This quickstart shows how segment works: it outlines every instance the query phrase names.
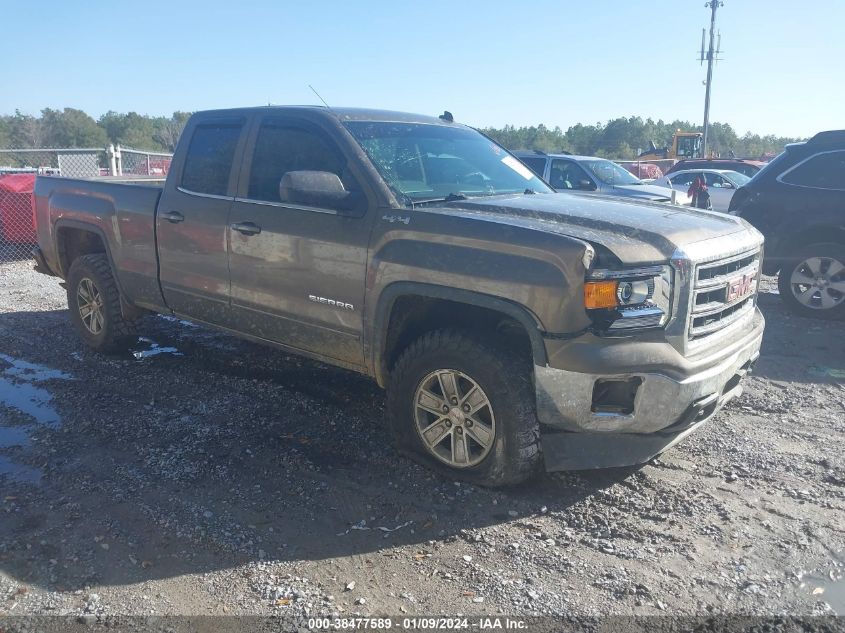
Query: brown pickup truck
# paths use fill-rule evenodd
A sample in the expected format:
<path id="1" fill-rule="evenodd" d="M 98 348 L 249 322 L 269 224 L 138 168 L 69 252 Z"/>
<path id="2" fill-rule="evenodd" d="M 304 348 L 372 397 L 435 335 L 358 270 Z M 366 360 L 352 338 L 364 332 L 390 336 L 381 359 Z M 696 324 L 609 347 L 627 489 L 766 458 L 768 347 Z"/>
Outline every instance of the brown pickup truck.
<path id="1" fill-rule="evenodd" d="M 106 353 L 131 346 L 146 313 L 172 314 L 372 376 L 388 392 L 388 423 L 402 452 L 457 477 L 489 486 L 521 482 L 539 469 L 580 469 L 643 463 L 696 429 L 741 390 L 740 381 L 758 357 L 764 322 L 755 302 L 762 250 L 762 236 L 740 218 L 674 206 L 554 191 L 507 151 L 483 135 L 444 116 L 438 118 L 383 111 L 313 107 L 263 107 L 198 113 L 187 124 L 163 188 L 39 176 L 36 185 L 38 240 L 36 269 L 65 279 L 71 318 L 85 343 Z"/>

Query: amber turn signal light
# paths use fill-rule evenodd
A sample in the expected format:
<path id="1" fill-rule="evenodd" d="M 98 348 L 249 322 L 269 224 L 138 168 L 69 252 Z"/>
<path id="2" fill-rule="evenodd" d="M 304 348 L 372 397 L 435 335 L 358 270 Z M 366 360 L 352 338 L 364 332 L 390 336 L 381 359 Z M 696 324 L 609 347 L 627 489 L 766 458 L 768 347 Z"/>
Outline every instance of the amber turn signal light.
<path id="1" fill-rule="evenodd" d="M 618 304 L 617 297 L 617 293 L 618 281 L 597 281 L 595 282 L 585 282 L 584 287 L 584 304 L 587 309 L 615 308 Z"/>

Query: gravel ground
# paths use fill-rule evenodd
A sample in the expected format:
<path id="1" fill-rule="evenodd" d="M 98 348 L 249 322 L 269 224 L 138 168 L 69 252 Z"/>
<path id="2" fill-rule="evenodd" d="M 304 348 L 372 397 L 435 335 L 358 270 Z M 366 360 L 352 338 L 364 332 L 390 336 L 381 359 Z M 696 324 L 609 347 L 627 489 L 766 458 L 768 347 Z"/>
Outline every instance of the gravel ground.
<path id="1" fill-rule="evenodd" d="M 0 263 L 0 615 L 61 614 L 91 617 L 120 614 L 571 614 L 845 614 L 845 325 L 792 317 L 784 310 L 769 279 L 760 302 L 768 320 L 762 359 L 744 394 L 700 431 L 653 463 L 638 468 L 546 475 L 515 490 L 491 491 L 442 479 L 394 453 L 382 425 L 384 394 L 365 378 L 168 318 L 150 317 L 134 356 L 101 358 L 81 345 L 67 318 L 65 296 L 57 280 L 33 273 L 28 262 Z"/>

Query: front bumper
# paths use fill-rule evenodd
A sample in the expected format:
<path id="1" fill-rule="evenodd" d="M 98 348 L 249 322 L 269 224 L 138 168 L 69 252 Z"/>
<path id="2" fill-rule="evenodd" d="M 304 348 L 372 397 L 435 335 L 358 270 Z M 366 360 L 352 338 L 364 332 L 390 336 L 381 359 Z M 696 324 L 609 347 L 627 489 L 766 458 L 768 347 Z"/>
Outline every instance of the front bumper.
<path id="1" fill-rule="evenodd" d="M 728 401 L 742 392 L 741 380 L 759 357 L 764 321 L 758 310 L 747 334 L 709 357 L 688 373 L 650 370 L 638 371 L 629 369 L 622 374 L 581 372 L 535 366 L 535 382 L 538 418 L 544 426 L 541 441 L 547 470 L 576 470 L 642 464 L 677 443 L 705 422 Z M 637 385 L 630 412 L 610 412 L 596 406 L 595 382 L 608 380 L 633 381 Z"/>

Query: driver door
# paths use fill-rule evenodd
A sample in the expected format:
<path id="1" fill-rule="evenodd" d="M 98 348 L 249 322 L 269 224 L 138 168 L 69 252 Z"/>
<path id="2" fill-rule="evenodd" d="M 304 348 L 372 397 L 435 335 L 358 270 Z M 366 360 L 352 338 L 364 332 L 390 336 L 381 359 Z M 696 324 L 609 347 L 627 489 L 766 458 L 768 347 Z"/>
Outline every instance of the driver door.
<path id="1" fill-rule="evenodd" d="M 304 120 L 267 115 L 256 121 L 246 148 L 243 175 L 229 217 L 229 262 L 233 313 L 243 331 L 257 337 L 356 366 L 363 365 L 362 320 L 370 215 L 363 211 L 356 216 L 329 209 L 281 202 L 279 187 L 281 179 L 289 171 L 311 170 L 337 173 L 348 191 L 361 191 L 358 182 L 348 169 L 346 157 L 332 139 L 314 123 Z"/>
<path id="2" fill-rule="evenodd" d="M 727 212 L 730 202 L 735 190 L 732 184 L 719 174 L 707 172 L 705 175 L 705 180 L 711 199 L 711 205 L 714 211 Z"/>

